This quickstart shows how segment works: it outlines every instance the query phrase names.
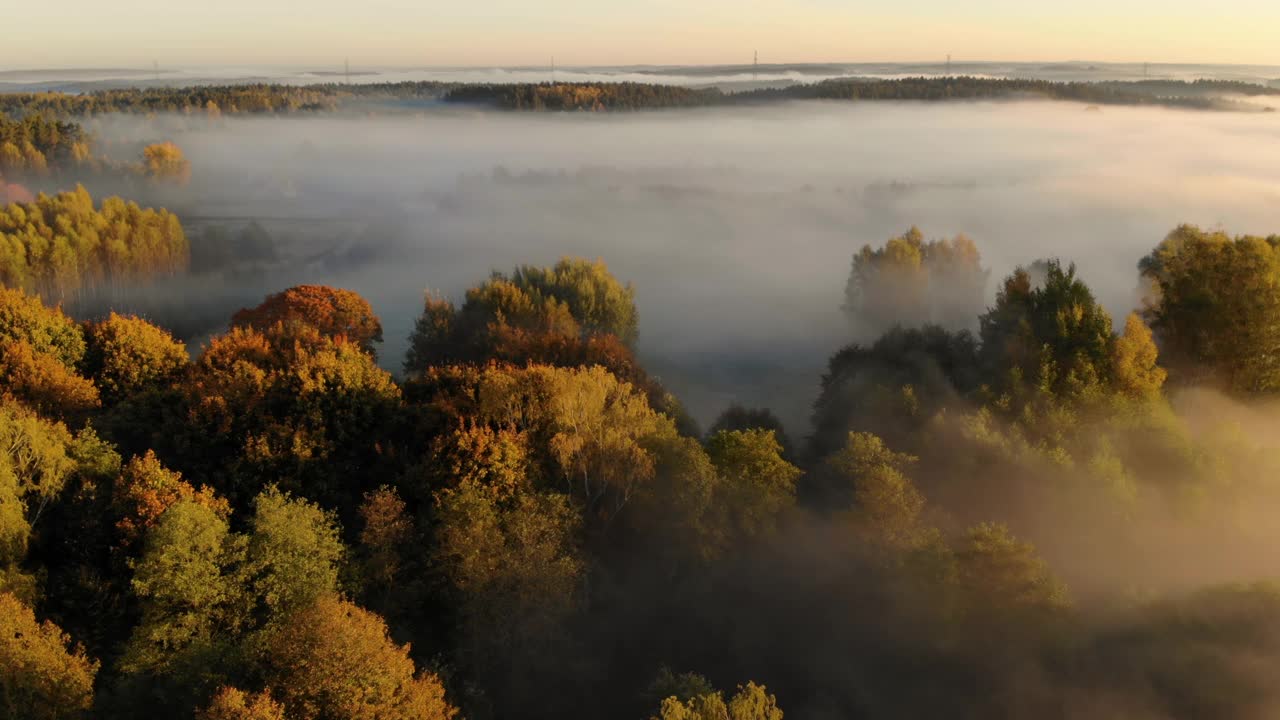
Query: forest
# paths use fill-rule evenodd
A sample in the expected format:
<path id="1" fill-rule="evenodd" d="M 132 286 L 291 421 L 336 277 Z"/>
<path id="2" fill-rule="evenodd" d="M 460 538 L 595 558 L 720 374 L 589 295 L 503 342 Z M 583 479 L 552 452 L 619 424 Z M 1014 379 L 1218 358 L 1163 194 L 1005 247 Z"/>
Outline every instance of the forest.
<path id="1" fill-rule="evenodd" d="M 917 228 L 852 253 L 842 308 L 852 342 L 830 358 L 809 427 L 787 427 L 767 408 L 731 405 L 704 432 L 635 355 L 644 327 L 633 288 L 600 261 L 567 257 L 551 266 L 521 265 L 480 278 L 459 301 L 427 292 L 397 377 L 379 365 L 383 326 L 368 300 L 349 290 L 316 284 L 287 287 L 228 317 L 225 331 L 190 349 L 164 328 L 127 313 L 75 319 L 40 295 L 72 271 L 100 282 L 183 266 L 188 253 L 178 219 L 109 198 L 98 210 L 84 189 L 5 208 L 6 269 L 0 314 L 0 717 L 276 720 L 624 717 L 676 720 L 963 717 L 1260 718 L 1280 704 L 1280 587 L 1271 555 L 1280 465 L 1274 446 L 1280 358 L 1280 240 L 1180 225 L 1155 244 L 1132 274 L 1144 294 L 1137 312 L 1113 319 L 1068 258 L 1043 258 L 998 279 L 993 303 L 980 241 L 964 235 L 930 240 Z"/>

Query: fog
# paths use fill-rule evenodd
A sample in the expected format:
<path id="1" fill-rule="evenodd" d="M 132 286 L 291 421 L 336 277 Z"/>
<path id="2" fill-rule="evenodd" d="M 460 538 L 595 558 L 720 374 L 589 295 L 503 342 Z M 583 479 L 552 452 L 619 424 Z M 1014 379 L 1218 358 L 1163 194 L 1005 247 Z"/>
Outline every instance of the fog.
<path id="1" fill-rule="evenodd" d="M 1280 230 L 1280 116 L 1126 108 L 1087 109 L 1080 104 L 1040 102 L 856 104 L 809 102 L 772 108 L 599 115 L 526 115 L 442 110 L 411 117 L 162 119 L 104 118 L 90 127 L 111 153 L 127 153 L 135 143 L 169 138 L 181 146 L 194 167 L 191 186 L 145 199 L 177 210 L 195 241 L 209 224 L 237 228 L 257 218 L 281 244 L 283 263 L 229 286 L 213 281 L 217 318 L 266 293 L 302 281 L 338 284 L 368 296 L 385 323 L 382 364 L 397 370 L 425 288 L 456 298 L 490 271 L 524 263 L 549 264 L 565 254 L 604 258 L 619 277 L 634 284 L 641 317 L 640 356 L 706 426 L 729 402 L 773 407 L 801 437 L 825 360 L 851 338 L 839 309 L 852 253 L 918 224 L 928 238 L 968 233 L 992 271 L 988 295 L 1014 266 L 1047 256 L 1072 261 L 1113 315 L 1120 317 L 1136 304 L 1137 261 L 1177 224 L 1185 222 L 1262 235 Z M 116 300 L 162 317 L 169 300 L 159 301 Z M 182 281 L 182 309 L 194 304 L 198 286 Z"/>

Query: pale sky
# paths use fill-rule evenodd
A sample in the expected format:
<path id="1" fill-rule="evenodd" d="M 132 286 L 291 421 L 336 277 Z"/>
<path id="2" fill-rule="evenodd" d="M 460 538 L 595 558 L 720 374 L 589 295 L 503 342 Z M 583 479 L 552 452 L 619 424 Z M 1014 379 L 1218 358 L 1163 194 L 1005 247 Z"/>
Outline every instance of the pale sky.
<path id="1" fill-rule="evenodd" d="M 0 39 L 0 70 L 39 67 L 148 67 L 154 59 L 166 66 L 275 64 L 337 66 L 348 56 L 354 66 L 538 65 L 554 54 L 560 65 L 684 64 L 745 63 L 758 48 L 762 62 L 807 62 L 936 61 L 951 52 L 958 60 L 1035 61 L 1069 60 L 1228 63 L 1280 65 L 1280 0 L 1074 0 L 1050 3 L 1033 0 L 472 0 L 463 3 L 432 0 L 60 0 L 5 3 Z"/>

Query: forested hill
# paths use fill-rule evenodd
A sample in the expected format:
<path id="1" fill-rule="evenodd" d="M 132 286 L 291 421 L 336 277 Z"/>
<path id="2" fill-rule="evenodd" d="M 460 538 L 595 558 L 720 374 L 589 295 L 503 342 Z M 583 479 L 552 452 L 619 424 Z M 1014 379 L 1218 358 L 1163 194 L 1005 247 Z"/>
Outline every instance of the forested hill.
<path id="1" fill-rule="evenodd" d="M 765 104 L 804 99 L 875 101 L 880 100 L 951 100 L 1039 98 L 1112 105 L 1148 105 L 1199 109 L 1260 111 L 1267 108 L 1240 99 L 1280 95 L 1280 88 L 1233 81 L 1203 80 L 1190 81 L 1160 80 L 1129 82 L 1060 82 L 1026 79 L 998 79 L 961 76 L 890 79 L 844 78 L 813 83 L 729 93 L 713 87 L 692 87 L 633 82 L 593 83 L 460 84 L 429 82 L 355 84 L 334 83 L 304 86 L 265 84 L 110 90 L 79 94 L 49 92 L 0 94 L 0 114 L 15 119 L 37 114 L 54 117 L 83 117 L 106 113 L 198 113 L 216 117 L 226 114 L 293 114 L 363 111 L 421 110 L 424 104 L 440 102 L 518 111 L 616 111 Z"/>

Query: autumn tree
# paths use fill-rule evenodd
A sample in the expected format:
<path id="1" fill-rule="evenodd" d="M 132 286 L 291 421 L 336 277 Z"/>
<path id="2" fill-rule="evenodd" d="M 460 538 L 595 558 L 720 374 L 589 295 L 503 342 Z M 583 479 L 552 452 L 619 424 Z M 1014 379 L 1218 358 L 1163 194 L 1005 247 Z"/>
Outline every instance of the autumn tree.
<path id="1" fill-rule="evenodd" d="M 193 502 L 209 509 L 225 521 L 230 517 L 230 508 L 226 500 L 218 497 L 207 485 L 196 489 L 183 480 L 180 473 L 164 468 L 153 452 L 149 451 L 144 455 L 132 458 L 125 466 L 116 481 L 112 497 L 113 508 L 117 517 L 116 528 L 123 546 L 130 547 L 142 539 L 147 532 L 156 525 L 167 510 L 180 502 Z"/>
<path id="2" fill-rule="evenodd" d="M 405 502 L 394 488 L 383 486 L 366 493 L 358 512 L 362 526 L 358 538 L 358 553 L 365 596 L 378 598 L 374 609 L 386 614 L 394 593 L 412 580 L 404 577 L 414 559 L 414 548 L 418 533 L 414 521 Z"/>
<path id="3" fill-rule="evenodd" d="M 565 258 L 551 268 L 519 267 L 510 276 L 496 272 L 486 281 L 468 290 L 461 307 L 433 293 L 426 293 L 423 311 L 415 324 L 403 369 L 412 378 L 421 378 L 430 367 L 464 363 L 474 364 L 495 361 L 518 365 L 537 364 L 568 368 L 586 368 L 599 365 L 645 393 L 651 406 L 676 421 L 681 432 L 691 435 L 700 434 L 694 421 L 675 398 L 643 370 L 632 348 L 638 331 L 633 289 L 618 282 L 601 262 Z"/>
<path id="4" fill-rule="evenodd" d="M 420 373 L 429 365 L 472 359 L 499 351 L 501 359 L 520 360 L 510 354 L 538 352 L 543 357 L 528 357 L 530 361 L 551 362 L 546 353 L 565 352 L 579 340 L 591 348 L 591 337 L 614 336 L 623 346 L 617 354 L 630 356 L 626 349 L 633 345 L 638 334 L 638 317 L 634 304 L 634 290 L 614 279 L 603 262 L 566 258 L 550 268 L 520 266 L 510 276 L 495 272 L 487 281 L 467 291 L 464 304 L 459 308 L 446 300 L 428 292 L 423 313 L 415 326 L 405 367 L 410 373 Z"/>
<path id="5" fill-rule="evenodd" d="M 167 331 L 135 316 L 123 316 L 112 312 L 105 320 L 86 324 L 87 351 L 84 361 L 84 367 L 109 404 L 146 390 L 163 386 L 176 379 L 190 361 L 185 345 L 176 339 Z"/>
<path id="6" fill-rule="evenodd" d="M 879 437 L 866 433 L 849 433 L 845 447 L 828 458 L 820 475 L 830 507 L 843 514 L 866 540 L 885 547 L 908 547 L 923 540 L 925 529 L 919 519 L 926 502 L 906 472 L 919 459 L 889 449 Z"/>
<path id="7" fill-rule="evenodd" d="M 783 518 L 767 516 L 763 506 L 778 503 L 783 510 L 789 504 L 783 496 L 791 472 L 782 465 L 784 484 L 741 476 L 733 478 L 718 469 L 703 444 L 694 438 L 681 435 L 668 426 L 644 440 L 644 444 L 654 459 L 654 476 L 638 488 L 633 502 L 621 517 L 623 526 L 620 540 L 633 549 L 644 548 L 645 563 L 665 583 L 684 573 L 696 577 L 736 542 L 747 539 L 741 534 L 767 531 Z M 754 454 L 742 446 L 725 453 L 725 468 L 733 468 L 735 458 L 745 459 Z M 765 449 L 765 464 L 772 464 L 773 459 Z M 763 441 L 753 449 L 769 443 Z"/>
<path id="8" fill-rule="evenodd" d="M 782 447 L 782 456 L 789 461 L 795 461 L 795 452 L 781 420 L 769 408 L 748 408 L 737 403 L 733 403 L 718 416 L 707 432 L 708 438 L 724 431 L 768 430 L 773 432 L 775 439 Z"/>
<path id="9" fill-rule="evenodd" d="M 1145 317 L 1160 340 L 1163 353 L 1177 381 L 1187 384 L 1203 381 L 1217 382 L 1234 393 L 1263 394 L 1280 390 L 1280 331 L 1273 319 L 1280 315 L 1280 237 L 1230 236 L 1220 231 L 1210 232 L 1184 224 L 1169 234 L 1139 265 L 1143 279 L 1150 285 Z"/>
<path id="10" fill-rule="evenodd" d="M 737 532 L 744 537 L 766 536 L 775 531 L 779 521 L 795 503 L 796 482 L 802 472 L 782 458 L 782 448 L 772 430 L 720 431 L 707 440 L 707 453 L 724 481 L 718 503 L 726 509 Z"/>
<path id="11" fill-rule="evenodd" d="M 86 344 L 82 328 L 63 313 L 60 307 L 48 308 L 38 297 L 10 287 L 0 287 L 0 341 L 28 343 L 33 353 L 50 355 L 73 373 L 84 356 Z"/>
<path id="12" fill-rule="evenodd" d="M 145 536 L 145 548 L 135 567 L 132 586 L 143 614 L 126 646 L 118 668 L 123 672 L 122 695 L 133 703 L 155 703 L 175 711 L 191 709 L 243 665 L 243 652 L 253 652 L 298 610 L 337 591 L 338 566 L 344 550 L 330 514 L 309 503 L 286 496 L 273 488 L 258 496 L 247 535 L 232 533 L 221 507 L 203 504 L 196 499 L 182 499 L 170 506 Z"/>
<path id="13" fill-rule="evenodd" d="M 208 705 L 196 714 L 196 720 L 285 720 L 284 708 L 277 702 L 273 700 L 269 692 L 247 693 L 231 686 L 225 686 L 218 691 Z"/>
<path id="14" fill-rule="evenodd" d="M 528 294 L 536 302 L 545 299 L 554 299 L 566 306 L 570 314 L 585 332 L 595 334 L 611 334 L 629 346 L 634 344 L 638 336 L 638 316 L 634 302 L 634 291 L 629 284 L 623 285 L 612 275 L 602 260 L 591 261 L 574 258 L 563 258 L 553 267 L 520 266 L 511 276 L 513 284 Z"/>
<path id="15" fill-rule="evenodd" d="M 982 268 L 979 252 L 972 240 L 962 234 L 950 239 L 926 241 L 918 228 L 912 227 L 908 232 L 888 240 L 882 248 L 874 249 L 868 244 L 854 255 L 843 307 L 858 340 L 870 340 L 896 326 L 915 327 L 926 324 L 936 324 L 951 330 L 972 327 L 983 306 L 988 271 Z"/>
<path id="16" fill-rule="evenodd" d="M 463 367 L 440 368 L 429 373 L 422 390 L 435 395 L 432 401 L 462 422 L 483 423 L 496 430 L 525 431 L 539 438 L 533 447 L 539 479 L 550 487 L 575 497 L 594 520 L 605 521 L 621 510 L 636 489 L 654 476 L 654 460 L 645 439 L 671 431 L 672 421 L 652 409 L 643 394 L 602 367 L 563 368 L 540 365 L 518 368 L 493 365 L 476 371 Z M 458 438 L 467 442 L 483 442 L 483 438 Z"/>
<path id="17" fill-rule="evenodd" d="M 650 720 L 783 720 L 784 712 L 778 707 L 776 697 L 768 692 L 764 686 L 751 682 L 739 686 L 737 691 L 726 704 L 721 693 L 717 691 L 682 699 L 674 695 L 663 699 L 657 712 Z"/>
<path id="18" fill-rule="evenodd" d="M 263 488 L 274 482 L 287 491 L 305 491 L 308 497 L 353 511 L 366 489 L 350 482 L 353 477 L 370 477 L 370 469 L 383 464 L 400 405 L 400 390 L 367 352 L 349 340 L 327 337 L 313 327 L 277 325 L 264 332 L 240 326 L 211 341 L 192 368 L 189 380 L 180 388 L 178 425 L 153 439 L 158 450 L 183 457 L 188 474 L 223 491 L 235 505 L 243 506 Z"/>
<path id="19" fill-rule="evenodd" d="M 28 515 L 28 504 L 25 500 L 11 461 L 6 458 L 0 458 L 0 593 L 8 593 L 27 603 L 36 603 L 41 597 L 39 578 L 24 568 L 32 538 L 32 525 Z"/>
<path id="20" fill-rule="evenodd" d="M 120 456 L 88 426 L 73 435 L 63 426 L 26 413 L 10 414 L 11 407 L 0 412 L 3 443 L 12 454 L 0 454 L 0 537 L 0 566 L 0 589 L 7 589 L 55 621 L 97 655 L 102 655 L 126 633 L 123 608 L 128 582 L 121 564 L 111 563 L 114 541 L 111 515 L 107 506 L 111 483 L 121 470 Z M 11 522 L 35 531 L 15 538 L 24 544 L 5 546 Z M 41 474 L 38 487 L 32 487 L 33 474 Z"/>
<path id="21" fill-rule="evenodd" d="M 352 291 L 317 285 L 300 285 L 269 296 L 256 308 L 239 310 L 232 319 L 232 325 L 251 327 L 264 332 L 278 323 L 302 323 L 312 326 L 326 336 L 345 339 L 358 345 L 373 355 L 373 344 L 382 342 L 382 326 L 367 300 Z"/>
<path id="22" fill-rule="evenodd" d="M 0 717 L 36 720 L 60 720 L 84 717 L 93 704 L 93 684 L 99 665 L 97 661 L 85 656 L 78 647 L 71 647 L 70 638 L 51 622 L 39 622 L 31 609 L 10 594 L 0 591 Z"/>
<path id="23" fill-rule="evenodd" d="M 26 341 L 0 341 L 0 378 L 4 378 L 0 389 L 44 415 L 78 425 L 90 411 L 100 406 L 99 393 L 93 382 L 76 374 L 51 354 L 39 353 Z"/>
<path id="24" fill-rule="evenodd" d="M 458 713 L 446 698 L 444 688 L 436 674 L 416 670 L 407 647 L 393 643 L 384 622 L 376 615 L 333 596 L 325 596 L 300 609 L 262 641 L 260 662 L 271 695 L 283 705 L 288 717 L 303 720 L 450 720 Z"/>
<path id="25" fill-rule="evenodd" d="M 145 169 L 147 176 L 153 180 L 171 183 L 178 185 L 185 185 L 189 182 L 191 173 L 191 162 L 187 160 L 179 147 L 171 142 L 151 144 L 144 148 L 143 155 Z"/>
<path id="26" fill-rule="evenodd" d="M 471 672 L 493 690 L 500 707 L 520 707 L 536 699 L 540 685 L 553 677 L 542 666 L 542 658 L 566 656 L 566 622 L 579 604 L 585 564 L 579 549 L 581 514 L 564 494 L 527 489 L 509 497 L 497 496 L 483 485 L 470 481 L 438 493 L 438 523 L 435 562 L 442 569 L 457 597 L 459 657 Z"/>
<path id="27" fill-rule="evenodd" d="M 1115 340 L 1110 315 L 1096 300 L 1087 285 L 1076 276 L 1074 265 L 1064 268 L 1056 259 L 1044 263 L 1044 281 L 1034 284 L 1029 270 L 1021 267 L 1006 279 L 993 307 L 981 317 L 982 356 L 987 374 L 997 386 L 1015 391 L 1038 390 L 1054 396 L 1080 396 L 1110 385 Z"/>
<path id="28" fill-rule="evenodd" d="M 274 487 L 270 487 L 255 499 L 245 566 L 247 586 L 262 605 L 267 617 L 280 618 L 322 596 L 335 593 L 338 588 L 338 574 L 345 552 L 334 516 L 312 503 L 286 495 Z"/>
<path id="29" fill-rule="evenodd" d="M 135 568 L 132 584 L 142 615 L 127 644 L 118 668 L 125 676 L 125 694 L 133 697 L 135 702 L 153 704 L 173 712 L 190 712 L 226 671 L 227 655 L 233 650 L 237 631 L 247 621 L 245 590 L 233 572 L 244 556 L 244 541 L 230 532 L 227 521 L 215 509 L 184 499 L 165 511 L 157 525 L 147 533 L 144 551 Z"/>
<path id="30" fill-rule="evenodd" d="M 971 528 L 955 551 L 957 579 L 963 611 L 985 625 L 1060 615 L 1070 604 L 1066 589 L 1037 554 L 1033 546 L 1014 537 L 1006 526 L 995 523 L 984 523 Z"/>
<path id="31" fill-rule="evenodd" d="M 17 486 L 17 491 L 34 526 L 45 506 L 54 500 L 63 489 L 76 464 L 68 452 L 75 439 L 63 423 L 45 420 L 29 409 L 9 399 L 0 399 L 0 464 L 6 466 Z"/>
<path id="32" fill-rule="evenodd" d="M 1158 364 L 1158 350 L 1151 331 L 1136 313 L 1129 313 L 1123 331 L 1115 342 L 1112 369 L 1112 375 L 1116 390 L 1125 396 L 1138 399 L 1151 399 L 1159 396 L 1167 376 L 1167 371 Z"/>
<path id="33" fill-rule="evenodd" d="M 599 366 L 578 371 L 546 368 L 535 370 L 548 394 L 547 411 L 551 435 L 549 447 L 567 491 L 584 499 L 588 513 L 610 516 L 623 507 L 638 484 L 645 482 L 654 475 L 654 461 L 643 445 L 643 439 L 660 431 L 667 420 L 652 410 L 643 395 Z"/>
<path id="34" fill-rule="evenodd" d="M 528 429 L 517 428 L 505 423 L 489 424 L 468 424 L 461 418 L 462 425 L 448 429 L 438 435 L 433 442 L 427 462 L 414 473 L 424 476 L 424 486 L 431 492 L 468 483 L 475 484 L 496 499 L 505 500 L 533 487 L 538 477 L 537 461 Z"/>

